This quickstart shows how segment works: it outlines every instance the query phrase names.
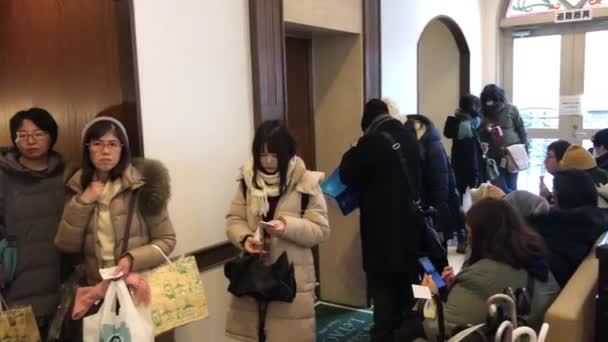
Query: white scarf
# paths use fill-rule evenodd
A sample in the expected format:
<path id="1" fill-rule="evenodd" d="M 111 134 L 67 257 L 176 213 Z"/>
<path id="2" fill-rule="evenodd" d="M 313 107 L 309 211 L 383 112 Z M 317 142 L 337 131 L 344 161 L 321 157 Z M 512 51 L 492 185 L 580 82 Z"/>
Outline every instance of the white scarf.
<path id="1" fill-rule="evenodd" d="M 257 180 L 255 187 L 253 180 L 253 161 L 251 160 L 244 166 L 243 173 L 243 178 L 247 186 L 250 197 L 250 207 L 253 213 L 259 217 L 263 217 L 267 215 L 270 209 L 268 197 L 276 197 L 280 195 L 280 179 L 279 172 L 272 175 L 269 175 L 258 169 L 256 180 Z M 296 168 L 298 157 L 293 157 L 288 164 L 287 178 L 285 183 L 288 187 L 291 183 L 294 171 Z"/>

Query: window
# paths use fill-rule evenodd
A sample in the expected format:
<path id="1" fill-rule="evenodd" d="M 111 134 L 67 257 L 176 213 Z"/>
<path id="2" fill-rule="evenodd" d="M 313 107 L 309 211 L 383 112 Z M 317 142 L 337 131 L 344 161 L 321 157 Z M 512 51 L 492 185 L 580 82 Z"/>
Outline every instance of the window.
<path id="1" fill-rule="evenodd" d="M 587 32 L 585 42 L 585 59 L 583 113 L 583 127 L 589 129 L 599 129 L 608 128 L 608 97 L 607 93 L 608 85 L 608 43 L 608 31 Z"/>
<path id="2" fill-rule="evenodd" d="M 559 108 L 560 67 L 561 35 L 550 35 L 515 39 L 513 49 L 513 102 L 518 108 L 527 128 L 546 128 L 557 129 L 559 125 L 558 106 Z"/>

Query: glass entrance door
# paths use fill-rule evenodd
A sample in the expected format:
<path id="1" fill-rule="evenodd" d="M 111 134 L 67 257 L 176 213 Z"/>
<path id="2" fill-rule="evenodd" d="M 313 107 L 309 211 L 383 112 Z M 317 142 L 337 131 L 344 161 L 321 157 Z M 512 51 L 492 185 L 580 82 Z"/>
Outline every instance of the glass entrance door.
<path id="1" fill-rule="evenodd" d="M 546 185 L 551 189 L 552 175 L 546 174 L 544 163 L 547 146 L 553 141 L 560 139 L 589 148 L 591 144 L 591 138 L 597 130 L 608 127 L 608 44 L 608 30 L 597 30 L 556 27 L 526 35 L 516 35 L 512 38 L 511 53 L 505 60 L 512 71 L 511 75 L 506 75 L 507 93 L 511 95 L 512 103 L 518 107 L 528 131 L 530 146 L 531 168 L 520 174 L 518 181 L 519 189 L 538 193 L 541 175 Z M 568 112 L 560 111 L 560 100 L 561 96 L 579 96 L 582 100 L 582 110 L 576 115 L 564 115 Z"/>

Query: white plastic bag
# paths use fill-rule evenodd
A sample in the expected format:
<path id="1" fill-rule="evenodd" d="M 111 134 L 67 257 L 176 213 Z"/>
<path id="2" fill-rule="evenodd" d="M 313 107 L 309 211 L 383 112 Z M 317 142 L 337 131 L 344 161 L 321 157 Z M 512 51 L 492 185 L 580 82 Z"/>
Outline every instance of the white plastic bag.
<path id="1" fill-rule="evenodd" d="M 83 323 L 83 342 L 154 342 L 154 330 L 150 313 L 148 309 L 135 306 L 125 283 L 123 280 L 119 280 L 111 282 L 106 293 L 104 301 L 98 312 L 95 314 L 84 318 Z M 120 310 L 116 314 L 118 301 Z"/>

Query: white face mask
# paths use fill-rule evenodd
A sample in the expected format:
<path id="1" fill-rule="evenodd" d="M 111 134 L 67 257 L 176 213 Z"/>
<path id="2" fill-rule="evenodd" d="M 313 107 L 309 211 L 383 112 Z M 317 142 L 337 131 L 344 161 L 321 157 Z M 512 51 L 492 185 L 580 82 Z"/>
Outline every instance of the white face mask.
<path id="1" fill-rule="evenodd" d="M 495 104 L 495 102 L 491 100 L 485 102 L 486 106 L 494 106 Z"/>

